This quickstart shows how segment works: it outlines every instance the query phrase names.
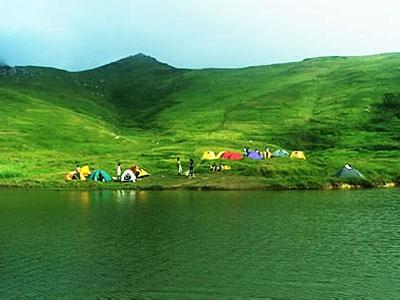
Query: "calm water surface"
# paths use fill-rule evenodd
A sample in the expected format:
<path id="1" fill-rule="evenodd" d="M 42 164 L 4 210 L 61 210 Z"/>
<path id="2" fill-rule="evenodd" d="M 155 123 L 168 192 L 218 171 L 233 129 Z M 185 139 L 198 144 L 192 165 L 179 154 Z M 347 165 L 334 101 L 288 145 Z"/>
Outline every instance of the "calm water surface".
<path id="1" fill-rule="evenodd" d="M 380 298 L 384 299 L 400 297 L 400 189 L 341 192 L 77 192 L 30 192 L 0 191 L 0 298 L 39 297 L 70 297 L 74 298 L 101 297 L 123 298 L 127 297 L 162 298 L 273 298 Z"/>

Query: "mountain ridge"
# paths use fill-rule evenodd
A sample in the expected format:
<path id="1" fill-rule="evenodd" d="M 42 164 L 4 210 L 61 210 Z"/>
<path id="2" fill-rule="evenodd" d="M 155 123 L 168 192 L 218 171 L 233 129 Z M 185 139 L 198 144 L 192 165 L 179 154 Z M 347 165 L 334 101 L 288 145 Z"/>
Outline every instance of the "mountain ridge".
<path id="1" fill-rule="evenodd" d="M 400 154 L 400 121 L 396 110 L 400 104 L 400 54 L 386 54 L 361 57 L 313 59 L 302 62 L 234 69 L 208 69 L 196 70 L 176 69 L 147 56 L 128 57 L 100 68 L 83 72 L 70 72 L 44 68 L 20 69 L 12 76 L 0 76 L 0 116 L 4 121 L 0 128 L 0 142 L 3 146 L 2 155 L 8 159 L 0 170 L 0 178 L 5 177 L 3 184 L 30 182 L 26 175 L 10 176 L 15 172 L 23 174 L 21 167 L 37 172 L 41 182 L 63 182 L 53 173 L 41 172 L 42 161 L 55 165 L 60 172 L 77 161 L 110 168 L 118 161 L 137 160 L 153 173 L 167 175 L 176 156 L 198 158 L 207 150 L 221 150 L 240 151 L 244 145 L 260 149 L 267 145 L 273 149 L 304 150 L 310 159 L 305 163 L 268 161 L 257 164 L 252 162 L 233 163 L 235 178 L 242 183 L 245 178 L 252 177 L 260 187 L 287 186 L 320 187 L 330 182 L 337 182 L 331 176 L 334 170 L 349 161 L 360 168 L 373 184 L 397 180 Z M 30 167 L 23 164 L 24 160 L 35 161 Z M 49 150 L 55 154 L 51 157 L 46 156 Z M 52 117 L 52 111 L 56 112 L 57 118 Z M 317 179 L 320 173 L 324 179 Z"/>
<path id="2" fill-rule="evenodd" d="M 386 52 L 374 54 L 364 55 L 356 55 L 342 56 L 334 55 L 311 57 L 300 60 L 295 61 L 279 62 L 267 64 L 261 64 L 251 65 L 240 67 L 215 67 L 193 68 L 180 68 L 173 66 L 166 62 L 161 62 L 156 58 L 150 55 L 144 53 L 138 52 L 138 53 L 126 56 L 111 62 L 105 63 L 95 67 L 77 71 L 68 71 L 67 69 L 54 67 L 50 66 L 36 65 L 19 65 L 11 66 L 5 63 L 0 64 L 0 68 L 8 67 L 13 68 L 46 68 L 58 70 L 70 73 L 81 73 L 90 71 L 98 69 L 115 64 L 120 64 L 128 62 L 140 62 L 140 61 L 168 66 L 175 69 L 198 71 L 201 70 L 238 70 L 250 68 L 266 67 L 270 67 L 288 64 L 300 63 L 313 61 L 334 60 L 339 60 L 363 58 L 375 58 L 393 56 L 399 56 L 400 52 Z"/>

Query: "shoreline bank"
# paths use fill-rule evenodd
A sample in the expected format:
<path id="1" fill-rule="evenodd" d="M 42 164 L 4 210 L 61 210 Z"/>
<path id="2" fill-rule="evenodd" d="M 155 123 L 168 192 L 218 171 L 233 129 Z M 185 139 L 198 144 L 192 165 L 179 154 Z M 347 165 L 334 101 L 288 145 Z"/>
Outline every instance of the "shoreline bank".
<path id="1" fill-rule="evenodd" d="M 309 190 L 320 191 L 327 191 L 369 189 L 380 189 L 397 188 L 400 186 L 395 182 L 390 182 L 383 184 L 370 184 L 366 185 L 346 183 L 330 183 L 322 185 L 273 185 L 263 184 L 238 185 L 236 186 L 220 184 L 202 184 L 199 182 L 191 184 L 165 185 L 150 184 L 124 183 L 115 182 L 111 183 L 66 182 L 64 183 L 22 183 L 18 184 L 8 183 L 0 183 L 0 190 L 26 190 L 49 191 L 92 191 L 105 190 L 112 191 L 125 190 L 148 191 L 305 191 Z"/>

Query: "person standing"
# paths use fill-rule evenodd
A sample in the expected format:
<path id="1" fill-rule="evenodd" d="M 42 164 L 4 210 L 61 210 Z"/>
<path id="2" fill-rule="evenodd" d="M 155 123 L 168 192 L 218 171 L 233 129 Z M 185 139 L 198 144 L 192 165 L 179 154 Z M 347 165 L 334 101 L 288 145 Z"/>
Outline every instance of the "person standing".
<path id="1" fill-rule="evenodd" d="M 243 149 L 243 153 L 244 157 L 247 157 L 249 153 L 249 147 L 247 146 L 246 145 Z"/>
<path id="2" fill-rule="evenodd" d="M 269 148 L 270 147 L 266 146 L 264 151 L 263 152 L 263 158 L 265 159 L 269 159 L 271 157 L 271 153 Z"/>
<path id="3" fill-rule="evenodd" d="M 177 174 L 180 175 L 181 175 L 182 171 L 182 165 L 181 167 L 180 157 L 177 157 L 176 165 L 177 169 Z"/>
<path id="4" fill-rule="evenodd" d="M 120 182 L 122 173 L 122 168 L 121 163 L 118 163 L 117 168 L 117 178 Z"/>
<path id="5" fill-rule="evenodd" d="M 188 178 L 193 178 L 194 176 L 194 163 L 193 159 L 190 159 L 189 162 L 189 167 Z"/>

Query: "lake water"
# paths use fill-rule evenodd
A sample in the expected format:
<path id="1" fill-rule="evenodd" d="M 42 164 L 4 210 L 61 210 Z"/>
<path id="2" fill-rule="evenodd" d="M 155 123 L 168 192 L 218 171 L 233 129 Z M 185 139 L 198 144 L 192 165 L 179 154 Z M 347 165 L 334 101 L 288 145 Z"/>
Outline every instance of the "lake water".
<path id="1" fill-rule="evenodd" d="M 269 297 L 286 299 L 335 298 L 398 298 L 400 294 L 400 189 L 385 190 L 292 192 L 161 192 L 135 191 L 115 192 L 107 191 L 85 192 L 32 192 L 0 191 L 0 298 L 41 297 L 47 298 L 62 297 L 82 298 L 93 297 L 124 298 L 128 297 L 180 299 L 199 298 L 204 299 Z"/>

